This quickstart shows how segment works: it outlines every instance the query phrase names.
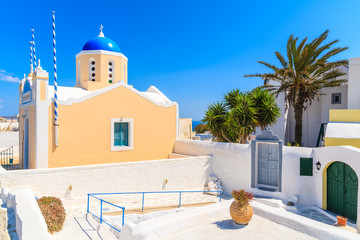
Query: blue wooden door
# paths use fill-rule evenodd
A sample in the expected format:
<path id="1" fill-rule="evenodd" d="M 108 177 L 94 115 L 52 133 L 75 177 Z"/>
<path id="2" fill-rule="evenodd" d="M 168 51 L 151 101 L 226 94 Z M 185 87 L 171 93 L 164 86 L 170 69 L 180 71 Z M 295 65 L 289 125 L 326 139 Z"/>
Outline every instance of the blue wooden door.
<path id="1" fill-rule="evenodd" d="M 279 180 L 279 157 L 278 146 L 277 144 L 273 144 L 259 143 L 258 148 L 258 183 L 261 184 L 274 186 L 278 186 Z"/>

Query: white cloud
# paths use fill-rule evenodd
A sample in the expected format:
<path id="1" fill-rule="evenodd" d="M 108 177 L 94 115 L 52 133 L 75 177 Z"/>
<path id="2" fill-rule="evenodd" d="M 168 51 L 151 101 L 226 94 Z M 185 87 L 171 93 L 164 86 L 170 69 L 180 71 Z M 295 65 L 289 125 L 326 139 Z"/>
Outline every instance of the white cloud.
<path id="1" fill-rule="evenodd" d="M 11 73 L 9 73 L 2 69 L 0 69 L 0 81 L 13 82 L 19 83 L 18 82 L 21 80 L 13 74 Z"/>

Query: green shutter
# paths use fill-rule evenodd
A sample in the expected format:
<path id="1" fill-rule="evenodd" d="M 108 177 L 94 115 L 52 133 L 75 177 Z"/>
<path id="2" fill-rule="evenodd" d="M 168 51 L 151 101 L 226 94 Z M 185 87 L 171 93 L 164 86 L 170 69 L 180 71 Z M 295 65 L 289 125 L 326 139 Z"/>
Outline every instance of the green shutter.
<path id="1" fill-rule="evenodd" d="M 313 158 L 300 158 L 300 176 L 313 176 Z"/>

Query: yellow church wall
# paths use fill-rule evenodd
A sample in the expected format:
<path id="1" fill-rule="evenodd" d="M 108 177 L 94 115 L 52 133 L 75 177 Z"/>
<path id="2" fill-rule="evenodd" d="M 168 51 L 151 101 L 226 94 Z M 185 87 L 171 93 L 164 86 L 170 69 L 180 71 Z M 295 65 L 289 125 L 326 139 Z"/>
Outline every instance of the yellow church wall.
<path id="1" fill-rule="evenodd" d="M 83 165 L 108 163 L 127 162 L 160 159 L 166 159 L 172 151 L 176 138 L 176 126 L 177 108 L 175 105 L 168 107 L 159 106 L 142 97 L 123 86 L 117 88 L 94 97 L 86 101 L 66 106 L 60 104 L 58 109 L 59 115 L 59 145 L 56 147 L 54 143 L 54 130 L 53 121 L 49 125 L 49 167 L 59 167 Z M 117 151 L 111 151 L 111 118 L 123 118 L 121 117 L 133 119 L 133 150 Z M 51 104 L 49 110 L 49 119 L 53 119 L 53 104 Z"/>
<path id="2" fill-rule="evenodd" d="M 46 85 L 44 81 L 40 81 L 40 100 L 46 100 Z"/>
<path id="3" fill-rule="evenodd" d="M 78 86 L 91 91 L 100 89 L 106 87 L 115 83 L 121 80 L 127 83 L 127 60 L 120 56 L 111 55 L 105 54 L 83 54 L 78 56 L 76 60 L 77 75 L 77 79 L 80 77 L 80 85 L 78 81 L 76 86 Z M 89 80 L 89 63 L 92 58 L 95 60 L 95 82 Z M 113 68 L 113 82 L 109 84 L 108 69 L 108 63 L 111 59 L 114 63 Z"/>
<path id="4" fill-rule="evenodd" d="M 356 109 L 331 109 L 333 110 L 329 110 L 329 122 L 345 122 L 349 123 L 360 122 L 360 110 Z M 325 146 L 344 146 L 348 145 L 360 148 L 360 139 L 354 138 L 333 138 L 325 137 Z"/>
<path id="5" fill-rule="evenodd" d="M 337 110 L 329 110 L 329 122 L 360 122 L 360 110 L 356 109 L 341 109 Z"/>
<path id="6" fill-rule="evenodd" d="M 359 148 L 360 148 L 360 139 L 342 138 L 325 138 L 325 146 L 348 146 L 346 145 L 353 146 Z"/>
<path id="7" fill-rule="evenodd" d="M 34 169 L 36 167 L 35 154 L 35 148 L 36 138 L 35 133 L 36 125 L 35 127 L 36 122 L 35 107 L 34 105 L 30 106 L 26 107 L 28 108 L 20 108 L 19 111 L 19 127 L 20 131 L 19 132 L 20 161 L 22 166 L 24 158 L 23 154 L 24 132 L 24 125 L 25 121 L 23 117 L 21 117 L 25 115 L 29 120 L 29 145 L 28 147 L 29 155 L 28 159 L 29 161 L 28 165 L 30 169 Z"/>

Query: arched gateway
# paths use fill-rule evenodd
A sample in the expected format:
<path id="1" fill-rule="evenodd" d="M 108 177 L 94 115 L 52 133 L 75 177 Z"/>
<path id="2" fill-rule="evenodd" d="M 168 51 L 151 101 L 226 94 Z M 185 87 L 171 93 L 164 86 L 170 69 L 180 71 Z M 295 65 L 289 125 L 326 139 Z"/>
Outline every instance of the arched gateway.
<path id="1" fill-rule="evenodd" d="M 358 185 L 358 178 L 354 170 L 348 165 L 342 162 L 336 162 L 332 163 L 327 169 L 327 210 L 348 218 L 356 222 L 357 214 L 357 207 Z"/>

